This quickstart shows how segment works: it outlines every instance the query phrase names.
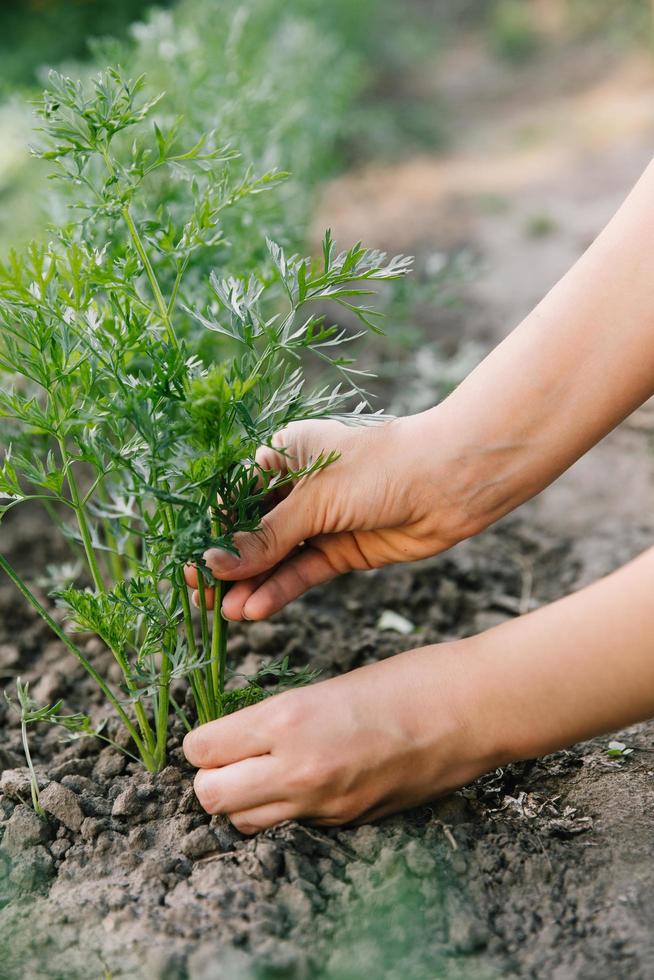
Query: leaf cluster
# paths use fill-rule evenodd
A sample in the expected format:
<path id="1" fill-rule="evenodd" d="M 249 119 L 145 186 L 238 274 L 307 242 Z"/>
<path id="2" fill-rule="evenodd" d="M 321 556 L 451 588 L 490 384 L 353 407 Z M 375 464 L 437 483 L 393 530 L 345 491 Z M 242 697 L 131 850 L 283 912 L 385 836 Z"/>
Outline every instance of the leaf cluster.
<path id="1" fill-rule="evenodd" d="M 189 146 L 180 143 L 181 121 L 164 128 L 154 117 L 161 97 L 149 93 L 144 77 L 132 80 L 113 67 L 86 85 L 54 73 L 38 109 L 43 122 L 40 151 L 71 190 L 75 218 L 53 230 L 52 240 L 0 264 L 0 416 L 10 425 L 0 467 L 0 517 L 28 499 L 42 502 L 82 563 L 84 575 L 55 594 L 75 630 L 93 631 L 113 653 L 122 675 L 121 691 L 104 690 L 125 722 L 146 765 L 155 770 L 164 764 L 172 680 L 184 678 L 190 683 L 201 722 L 217 716 L 240 698 L 257 696 L 254 682 L 248 695 L 226 695 L 226 625 L 219 614 L 221 586 L 210 580 L 202 556 L 212 546 L 234 549 L 234 534 L 257 529 L 268 493 L 332 463 L 328 450 L 282 478 L 257 466 L 255 452 L 292 421 L 328 417 L 365 422 L 369 399 L 346 345 L 379 324 L 371 300 L 379 283 L 405 276 L 411 261 L 357 246 L 338 252 L 328 231 L 318 260 L 288 252 L 268 239 L 265 258 L 255 272 L 215 268 L 203 283 L 194 275 L 224 243 L 221 215 L 279 182 L 278 173 L 234 175 L 230 167 L 237 155 L 209 134 L 197 136 Z M 216 590 L 217 607 L 210 630 L 207 608 L 201 607 L 199 640 L 182 574 L 186 562 L 195 562 Z M 342 308 L 361 325 L 353 332 L 325 319 L 325 303 Z M 308 358 L 320 365 L 322 381 L 314 387 L 305 380 Z M 161 181 L 182 189 L 162 206 Z"/>

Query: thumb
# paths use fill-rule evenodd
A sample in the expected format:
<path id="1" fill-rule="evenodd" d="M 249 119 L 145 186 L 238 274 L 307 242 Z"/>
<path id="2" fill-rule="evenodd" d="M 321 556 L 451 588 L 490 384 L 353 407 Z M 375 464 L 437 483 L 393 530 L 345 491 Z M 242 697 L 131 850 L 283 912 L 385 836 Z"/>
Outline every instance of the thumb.
<path id="1" fill-rule="evenodd" d="M 291 493 L 262 518 L 260 526 L 255 532 L 240 532 L 235 535 L 234 543 L 239 555 L 216 548 L 209 549 L 203 557 L 215 578 L 236 581 L 257 575 L 270 569 L 287 557 L 301 542 L 317 533 L 315 522 L 320 509 L 317 505 L 316 494 L 320 492 L 313 482 L 310 487 L 304 484 L 293 488 Z"/>
<path id="2" fill-rule="evenodd" d="M 238 551 L 238 555 L 219 549 L 209 549 L 203 557 L 216 578 L 231 581 L 247 579 L 268 571 L 288 556 L 302 542 L 323 531 L 323 517 L 328 510 L 326 497 L 328 482 L 324 478 L 324 470 L 298 481 L 287 495 L 262 517 L 260 526 L 255 532 L 239 532 L 234 537 L 234 543 Z M 290 462 L 295 469 L 301 469 L 323 452 L 333 449 L 340 451 L 348 431 L 342 423 L 326 420 L 294 421 L 274 435 L 271 447 L 261 447 L 257 454 L 257 463 L 265 469 L 286 473 Z M 332 471 L 332 464 L 326 470 Z"/>

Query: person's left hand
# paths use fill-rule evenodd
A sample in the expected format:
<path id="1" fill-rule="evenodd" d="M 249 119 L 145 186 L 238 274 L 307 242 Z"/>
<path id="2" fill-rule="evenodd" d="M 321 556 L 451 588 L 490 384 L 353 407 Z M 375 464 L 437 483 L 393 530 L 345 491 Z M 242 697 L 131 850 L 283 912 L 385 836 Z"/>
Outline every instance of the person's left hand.
<path id="1" fill-rule="evenodd" d="M 372 819 L 416 805 L 459 786 L 492 765 L 486 745 L 462 707 L 474 703 L 468 684 L 468 658 L 463 649 L 467 641 L 411 651 L 306 688 L 288 691 L 201 727 L 185 736 L 184 751 L 190 763 L 200 769 L 195 778 L 195 791 L 205 811 L 226 814 L 242 833 L 253 833 L 289 819 L 306 819 L 318 824 L 333 825 Z"/>

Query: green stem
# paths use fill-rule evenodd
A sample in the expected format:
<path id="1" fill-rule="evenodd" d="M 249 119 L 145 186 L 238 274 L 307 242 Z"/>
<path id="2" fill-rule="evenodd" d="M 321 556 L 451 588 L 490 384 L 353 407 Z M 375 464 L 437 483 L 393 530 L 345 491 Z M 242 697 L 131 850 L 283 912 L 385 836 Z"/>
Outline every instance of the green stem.
<path id="1" fill-rule="evenodd" d="M 131 536 L 128 536 L 125 543 L 125 553 L 129 567 L 133 575 L 138 576 L 139 572 L 139 559 L 136 550 L 135 542 Z"/>
<path id="2" fill-rule="evenodd" d="M 27 733 L 27 725 L 23 717 L 21 720 L 21 734 L 24 753 L 30 775 L 30 783 L 31 795 L 33 807 L 37 815 L 44 818 L 46 814 L 40 802 L 38 781 L 34 767 L 29 747 L 29 743 Z"/>
<path id="3" fill-rule="evenodd" d="M 198 715 L 204 714 L 206 721 L 211 719 L 211 701 L 206 687 L 201 669 L 197 668 L 191 672 L 190 677 L 193 681 L 194 696 L 198 705 Z M 191 659 L 197 659 L 197 647 L 194 634 L 191 609 L 186 586 L 184 583 L 180 590 L 180 596 L 185 624 L 188 648 Z"/>
<path id="4" fill-rule="evenodd" d="M 171 320 L 169 308 L 164 299 L 155 273 L 129 208 L 129 205 L 125 205 L 121 212 L 129 230 L 133 242 L 145 269 L 161 318 L 166 328 L 171 345 L 178 350 L 179 344 Z M 100 147 L 105 164 L 110 175 L 115 177 L 116 169 L 110 156 L 108 144 Z"/>
<path id="5" fill-rule="evenodd" d="M 125 679 L 125 683 L 128 690 L 133 699 L 132 703 L 134 711 L 143 739 L 149 750 L 154 755 L 156 752 L 156 739 L 144 708 L 138 698 L 138 691 L 133 682 L 129 674 L 129 667 L 116 657 Z"/>
<path id="6" fill-rule="evenodd" d="M 160 316 L 168 334 L 169 341 L 174 348 L 179 349 L 179 343 L 177 339 L 169 312 L 169 308 L 164 299 L 157 278 L 128 206 L 121 211 L 148 278 Z"/>
<path id="7" fill-rule="evenodd" d="M 192 614 L 186 584 L 182 577 L 181 585 L 175 588 L 175 602 L 178 595 L 181 602 L 189 655 L 192 660 L 197 659 L 197 648 L 194 632 Z M 189 676 L 198 712 L 198 720 L 202 723 L 211 719 L 211 705 L 205 685 L 201 669 L 194 669 Z M 165 531 L 168 536 L 172 536 L 174 525 L 174 516 L 169 506 L 164 506 L 162 510 L 162 517 Z"/>
<path id="8" fill-rule="evenodd" d="M 65 441 L 62 437 L 58 437 L 58 443 L 70 490 L 72 505 L 76 514 L 85 554 L 94 585 L 98 592 L 105 592 L 105 586 L 94 550 L 91 532 L 81 500 L 78 486 L 72 468 L 72 464 L 65 445 Z"/>
<path id="9" fill-rule="evenodd" d="M 210 645 L 210 637 L 208 621 L 208 615 L 206 599 L 205 583 L 202 575 L 198 572 L 198 598 L 200 611 L 203 651 L 205 655 L 208 653 Z"/>
<path id="10" fill-rule="evenodd" d="M 117 582 L 121 581 L 124 577 L 124 571 L 121 560 L 121 557 L 118 551 L 117 541 L 112 531 L 108 520 L 103 519 L 102 523 L 107 547 L 107 569 L 111 577 Z"/>
<path id="11" fill-rule="evenodd" d="M 155 723 L 157 734 L 156 754 L 157 770 L 163 769 L 166 759 L 168 728 L 168 719 L 170 690 L 170 658 L 165 644 L 162 651 L 162 660 L 160 670 L 159 686 L 160 690 L 157 706 L 156 722 Z"/>
<path id="12" fill-rule="evenodd" d="M 179 589 L 180 599 L 182 607 L 189 653 L 192 659 L 197 659 L 197 647 L 194 633 L 191 608 L 187 590 L 184 583 Z"/>
<path id="13" fill-rule="evenodd" d="M 121 581 L 124 576 L 124 572 L 122 564 L 121 556 L 118 552 L 118 544 L 117 539 L 112 529 L 109 519 L 103 517 L 102 526 L 104 531 L 105 541 L 108 550 L 106 559 L 110 576 L 117 582 Z M 98 496 L 103 503 L 108 503 L 109 499 L 106 490 L 100 485 L 98 485 Z"/>
<path id="14" fill-rule="evenodd" d="M 175 712 L 182 722 L 185 728 L 188 732 L 192 731 L 192 726 L 186 714 L 173 696 L 170 696 L 170 701 L 172 705 Z"/>
<path id="15" fill-rule="evenodd" d="M 210 654 L 211 641 L 210 636 L 204 579 L 198 571 L 198 592 L 200 612 L 203 661 L 206 661 Z M 206 681 L 206 686 L 210 705 L 215 705 L 215 693 L 211 671 L 210 663 L 207 663 L 204 670 L 204 674 Z"/>
<path id="16" fill-rule="evenodd" d="M 97 684 L 116 712 L 132 738 L 146 767 L 152 771 L 154 761 L 131 720 L 123 708 L 116 696 L 99 673 L 53 618 L 6 559 L 0 553 L 0 567 L 17 587 L 22 594 L 60 640 L 84 668 Z"/>
<path id="17" fill-rule="evenodd" d="M 139 758 L 109 737 L 99 733 L 95 733 L 95 736 L 88 735 L 91 737 L 95 737 L 99 740 L 103 741 L 130 759 L 139 764 L 142 762 Z"/>
<path id="18" fill-rule="evenodd" d="M 225 589 L 223 582 L 218 582 L 214 590 L 214 602 L 211 647 L 211 671 L 214 696 L 214 717 L 220 717 L 223 712 L 223 700 L 225 685 L 226 651 L 227 637 L 227 623 L 220 612 Z"/>
<path id="19" fill-rule="evenodd" d="M 187 256 L 178 267 L 176 278 L 168 305 L 168 314 L 171 316 L 176 302 L 178 293 L 189 261 Z"/>

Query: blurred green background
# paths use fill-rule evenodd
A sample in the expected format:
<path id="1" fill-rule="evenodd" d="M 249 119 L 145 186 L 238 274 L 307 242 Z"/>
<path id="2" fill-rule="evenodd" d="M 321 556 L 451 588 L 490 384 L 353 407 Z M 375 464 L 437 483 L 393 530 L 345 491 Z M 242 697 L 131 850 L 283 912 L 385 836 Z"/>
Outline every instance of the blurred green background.
<path id="1" fill-rule="evenodd" d="M 549 49 L 578 44 L 599 36 L 611 48 L 649 45 L 652 31 L 652 0 L 629 0 L 617 5 L 606 0 L 409 0 L 329 0 L 163 0 L 155 7 L 142 0 L 8 0 L 0 8 L 0 252 L 44 232 L 57 205 L 40 167 L 29 156 L 32 122 L 27 100 L 45 80 L 48 66 L 61 66 L 71 74 L 90 73 L 111 61 L 120 61 L 131 72 L 147 71 L 155 84 L 167 89 L 167 108 L 191 118 L 198 129 L 217 127 L 255 163 L 294 172 L 294 194 L 279 199 L 289 237 L 300 240 L 310 219 L 312 195 L 323 179 L 367 161 L 388 161 L 447 150 L 457 114 L 440 90 L 457 85 L 457 77 L 439 78 L 438 65 L 452 47 L 470 35 L 483 45 L 490 59 L 516 68 L 537 65 Z M 483 77 L 477 83 L 483 96 Z"/>
<path id="2" fill-rule="evenodd" d="M 139 17 L 149 4 L 143 0 L 112 0 L 108 3 L 91 0 L 5 0 L 0 10 L 0 85 L 5 92 L 13 86 L 34 84 L 39 68 L 69 59 L 86 57 L 89 53 L 88 40 L 91 36 L 123 35 L 128 25 Z M 167 0 L 162 0 L 161 6 L 167 6 Z"/>

